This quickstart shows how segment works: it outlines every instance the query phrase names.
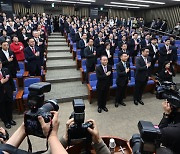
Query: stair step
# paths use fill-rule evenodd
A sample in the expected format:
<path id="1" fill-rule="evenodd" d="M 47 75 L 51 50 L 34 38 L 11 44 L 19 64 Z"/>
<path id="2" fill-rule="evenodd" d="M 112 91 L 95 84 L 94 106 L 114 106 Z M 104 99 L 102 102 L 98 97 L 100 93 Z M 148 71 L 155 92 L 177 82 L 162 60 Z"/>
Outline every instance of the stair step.
<path id="1" fill-rule="evenodd" d="M 48 40 L 53 38 L 57 38 L 64 39 L 65 41 L 65 37 L 60 35 L 53 35 L 53 34 L 49 36 L 48 39 Z"/>
<path id="2" fill-rule="evenodd" d="M 48 44 L 54 42 L 65 42 L 67 41 L 63 38 L 51 38 L 49 39 L 48 40 Z"/>
<path id="3" fill-rule="evenodd" d="M 49 48 L 51 46 L 60 46 L 58 47 L 63 46 L 67 46 L 67 43 L 65 42 L 60 42 L 52 41 L 54 42 L 49 42 L 48 44 Z"/>
<path id="4" fill-rule="evenodd" d="M 49 53 L 47 58 L 48 60 L 52 60 L 65 59 L 72 59 L 72 54 L 68 52 L 52 52 L 50 53 Z"/>
<path id="5" fill-rule="evenodd" d="M 81 84 L 80 80 L 75 82 L 58 83 L 52 83 L 51 86 L 51 90 L 50 92 L 45 94 L 46 99 L 56 99 L 59 101 L 57 102 L 68 102 L 78 98 L 81 99 L 87 99 L 88 94 L 87 93 L 87 87 L 85 85 Z M 78 90 L 77 88 L 78 86 Z M 53 98 L 52 97 L 53 95 Z"/>
<path id="6" fill-rule="evenodd" d="M 54 32 L 50 34 L 52 35 L 50 36 L 57 35 L 64 37 L 65 36 L 60 35 L 62 34 L 58 32 Z"/>
<path id="7" fill-rule="evenodd" d="M 48 60 L 47 63 L 47 69 L 51 70 L 58 69 L 63 69 L 72 68 L 76 68 L 76 65 L 74 61 L 65 59 L 60 59 L 62 60 Z"/>
<path id="8" fill-rule="evenodd" d="M 48 70 L 46 76 L 46 81 L 51 83 L 55 83 L 68 82 L 77 81 L 79 80 L 80 82 L 80 72 L 74 69 L 63 69 L 59 70 Z"/>
<path id="9" fill-rule="evenodd" d="M 58 47 L 54 46 L 48 46 L 47 50 L 49 51 L 47 52 L 69 52 L 70 50 L 71 49 L 67 46 L 62 46 Z"/>

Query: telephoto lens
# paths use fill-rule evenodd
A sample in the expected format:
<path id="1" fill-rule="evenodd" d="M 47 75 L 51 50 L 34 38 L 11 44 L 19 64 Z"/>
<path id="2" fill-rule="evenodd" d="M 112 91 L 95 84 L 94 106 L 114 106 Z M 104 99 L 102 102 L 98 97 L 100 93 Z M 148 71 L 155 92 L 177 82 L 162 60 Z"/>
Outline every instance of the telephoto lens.
<path id="1" fill-rule="evenodd" d="M 130 145 L 132 149 L 133 153 L 134 154 L 141 154 L 142 146 L 142 140 L 140 134 L 134 134 L 131 139 L 130 141 Z"/>

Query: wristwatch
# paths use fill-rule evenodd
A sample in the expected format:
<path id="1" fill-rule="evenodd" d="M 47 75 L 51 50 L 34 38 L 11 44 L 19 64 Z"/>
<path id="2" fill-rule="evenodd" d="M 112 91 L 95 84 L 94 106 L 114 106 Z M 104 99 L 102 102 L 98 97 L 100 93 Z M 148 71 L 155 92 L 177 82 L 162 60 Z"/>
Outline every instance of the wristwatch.
<path id="1" fill-rule="evenodd" d="M 165 113 L 163 113 L 163 117 L 165 118 L 169 118 L 169 114 Z"/>

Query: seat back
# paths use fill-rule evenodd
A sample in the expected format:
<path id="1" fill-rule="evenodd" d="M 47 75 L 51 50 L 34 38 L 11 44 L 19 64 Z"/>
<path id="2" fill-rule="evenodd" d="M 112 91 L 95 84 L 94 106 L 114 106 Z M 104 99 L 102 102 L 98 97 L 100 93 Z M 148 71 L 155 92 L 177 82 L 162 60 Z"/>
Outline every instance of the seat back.
<path id="1" fill-rule="evenodd" d="M 119 59 L 117 58 L 112 59 L 114 60 L 114 64 L 117 64 L 119 61 Z"/>
<path id="2" fill-rule="evenodd" d="M 91 87 L 96 87 L 97 82 L 97 78 L 96 73 L 90 73 L 89 76 L 89 83 Z"/>
<path id="3" fill-rule="evenodd" d="M 131 77 L 134 77 L 134 70 L 131 70 Z"/>
<path id="4" fill-rule="evenodd" d="M 159 43 L 158 45 L 158 49 L 159 49 L 164 46 L 164 43 Z"/>
<path id="5" fill-rule="evenodd" d="M 117 71 L 113 71 L 113 79 L 116 79 L 117 77 Z"/>
<path id="6" fill-rule="evenodd" d="M 28 94 L 29 92 L 28 88 L 31 84 L 39 82 L 41 82 L 41 81 L 40 77 L 33 77 L 29 78 L 25 78 L 24 81 L 24 94 Z"/>

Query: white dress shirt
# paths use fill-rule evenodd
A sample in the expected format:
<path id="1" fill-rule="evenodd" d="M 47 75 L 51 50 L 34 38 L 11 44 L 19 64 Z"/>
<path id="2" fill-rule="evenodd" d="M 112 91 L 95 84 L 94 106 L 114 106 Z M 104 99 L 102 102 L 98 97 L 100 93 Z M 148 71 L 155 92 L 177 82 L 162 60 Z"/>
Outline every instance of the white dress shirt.
<path id="1" fill-rule="evenodd" d="M 8 50 L 6 51 L 2 49 L 2 50 L 5 55 L 8 60 L 9 58 L 9 54 Z"/>

